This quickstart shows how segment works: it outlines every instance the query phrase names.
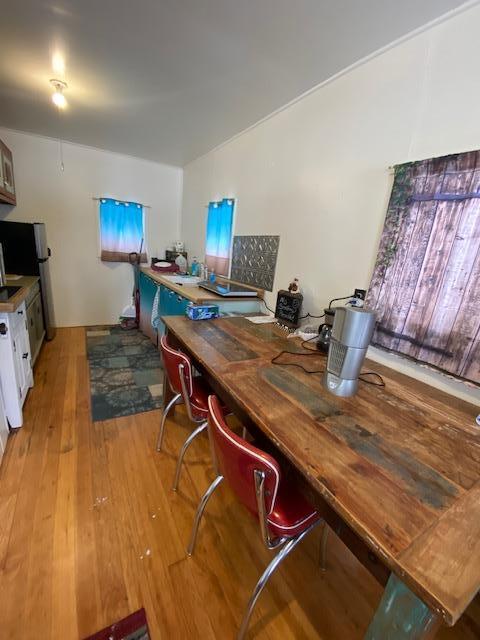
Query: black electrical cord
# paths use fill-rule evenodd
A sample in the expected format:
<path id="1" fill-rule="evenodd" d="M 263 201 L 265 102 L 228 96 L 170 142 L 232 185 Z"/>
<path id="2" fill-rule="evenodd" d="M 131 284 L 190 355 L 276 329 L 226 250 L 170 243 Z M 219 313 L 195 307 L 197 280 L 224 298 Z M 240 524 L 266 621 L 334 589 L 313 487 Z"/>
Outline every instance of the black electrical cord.
<path id="1" fill-rule="evenodd" d="M 349 299 L 354 297 L 354 294 L 350 294 L 350 295 L 343 297 L 330 300 L 328 308 L 331 309 L 331 306 L 333 302 Z M 322 314 L 317 316 L 318 315 L 313 315 L 309 313 L 305 315 L 300 317 L 299 319 L 304 319 L 309 317 L 312 318 L 317 318 L 319 319 L 324 317 L 325 313 Z"/>
<path id="2" fill-rule="evenodd" d="M 305 372 L 305 373 L 310 374 L 323 373 L 326 369 L 313 370 L 309 370 L 304 367 L 300 364 L 296 363 L 287 363 L 277 362 L 277 359 L 284 353 L 290 353 L 292 352 L 283 351 L 273 358 L 272 357 L 271 363 L 275 365 L 287 366 L 291 366 L 299 368 Z M 311 354 L 293 354 L 296 355 L 300 355 L 307 356 Z"/>
<path id="3" fill-rule="evenodd" d="M 385 382 L 383 378 L 380 374 L 373 372 L 364 372 L 366 373 L 361 373 L 359 376 L 359 380 L 366 383 L 374 386 L 385 387 Z M 369 380 L 362 378 L 362 376 L 375 376 L 381 381 L 379 382 L 373 382 Z"/>
<path id="4" fill-rule="evenodd" d="M 347 296 L 334 299 L 332 299 L 329 303 L 329 307 L 327 308 L 331 309 L 331 306 L 333 302 L 341 301 L 342 300 L 349 299 L 354 297 L 354 294 L 351 294 Z"/>
<path id="5" fill-rule="evenodd" d="M 323 373 L 326 369 L 316 370 L 309 370 L 304 367 L 300 364 L 296 363 L 292 363 L 278 362 L 278 360 L 282 355 L 287 354 L 300 356 L 324 355 L 316 349 L 311 349 L 304 346 L 306 342 L 309 342 L 314 339 L 319 337 L 315 334 L 312 338 L 302 341 L 301 346 L 306 349 L 313 353 L 301 353 L 283 350 L 271 359 L 271 364 L 283 366 L 293 366 L 301 369 L 308 374 Z"/>
<path id="6" fill-rule="evenodd" d="M 273 314 L 275 314 L 275 312 L 271 309 L 270 308 L 266 303 L 264 299 L 262 297 L 261 301 L 265 306 L 267 310 L 271 312 Z"/>
<path id="7" fill-rule="evenodd" d="M 311 352 L 312 353 L 304 353 L 292 352 L 284 349 L 271 359 L 271 364 L 282 366 L 293 366 L 299 368 L 308 374 L 324 373 L 326 369 L 313 370 L 309 370 L 297 363 L 292 363 L 278 362 L 280 357 L 285 354 L 300 356 L 322 355 L 326 355 L 317 350 L 316 348 L 312 349 L 304 345 L 318 337 L 319 336 L 315 335 L 310 338 L 302 341 L 301 347 Z M 359 380 L 365 383 L 373 386 L 384 387 L 386 386 L 385 382 L 382 376 L 375 372 L 364 372 L 359 375 Z M 375 376 L 380 382 L 374 382 L 361 377 L 363 376 Z"/>
<path id="8" fill-rule="evenodd" d="M 308 350 L 316 353 L 319 354 L 319 352 L 317 348 L 311 349 L 310 347 L 306 347 L 305 344 L 308 342 L 310 342 L 315 339 L 318 339 L 319 336 L 316 334 L 310 338 L 303 340 L 301 344 L 301 347 Z"/>
<path id="9" fill-rule="evenodd" d="M 319 315 L 320 316 L 310 314 L 310 313 L 305 314 L 307 315 L 301 316 L 300 315 L 299 319 L 304 319 L 309 317 L 312 318 L 322 318 L 326 315 L 325 314 Z"/>

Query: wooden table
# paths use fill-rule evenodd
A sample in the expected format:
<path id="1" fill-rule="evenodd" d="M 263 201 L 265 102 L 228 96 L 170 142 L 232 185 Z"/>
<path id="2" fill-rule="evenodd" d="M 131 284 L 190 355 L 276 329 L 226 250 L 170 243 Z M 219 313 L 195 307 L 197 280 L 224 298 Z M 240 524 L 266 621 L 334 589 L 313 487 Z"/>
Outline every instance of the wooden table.
<path id="1" fill-rule="evenodd" d="M 363 369 L 380 373 L 387 384 L 384 388 L 363 383 L 354 398 L 336 398 L 321 386 L 321 374 L 309 375 L 297 367 L 272 365 L 271 358 L 284 349 L 303 353 L 298 340 L 289 340 L 273 325 L 256 325 L 243 318 L 224 318 L 213 321 L 194 322 L 182 317 L 165 317 L 170 339 L 188 353 L 222 399 L 251 427 L 258 429 L 299 472 L 322 514 L 358 556 L 387 587 L 365 638 L 371 640 L 425 639 L 433 637 L 442 622 L 453 626 L 480 588 L 480 428 L 474 423 L 478 408 L 369 360 Z M 280 361 L 301 364 L 309 370 L 324 369 L 325 357 L 319 354 L 307 357 L 285 354 Z"/>

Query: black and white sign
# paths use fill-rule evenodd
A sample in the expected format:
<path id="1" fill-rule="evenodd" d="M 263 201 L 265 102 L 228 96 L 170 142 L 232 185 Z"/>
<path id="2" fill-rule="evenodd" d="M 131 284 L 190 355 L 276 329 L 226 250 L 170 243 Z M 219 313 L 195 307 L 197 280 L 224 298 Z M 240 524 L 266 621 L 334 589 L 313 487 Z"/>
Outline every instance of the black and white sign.
<path id="1" fill-rule="evenodd" d="M 275 316 L 279 322 L 293 328 L 297 326 L 301 309 L 303 297 L 300 293 L 291 293 L 285 290 L 278 291 Z"/>

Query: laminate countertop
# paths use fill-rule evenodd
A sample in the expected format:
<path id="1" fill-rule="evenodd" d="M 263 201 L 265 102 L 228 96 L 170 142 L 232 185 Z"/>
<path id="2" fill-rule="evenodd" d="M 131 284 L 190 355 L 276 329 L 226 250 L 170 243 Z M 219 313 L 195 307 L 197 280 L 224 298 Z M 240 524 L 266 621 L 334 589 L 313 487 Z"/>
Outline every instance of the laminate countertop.
<path id="1" fill-rule="evenodd" d="M 160 273 L 153 270 L 147 267 L 141 267 L 140 271 L 156 282 L 163 285 L 173 291 L 196 304 L 207 303 L 214 303 L 243 300 L 242 301 L 254 300 L 256 299 L 242 296 L 232 296 L 224 297 L 208 291 L 198 286 L 182 285 L 174 283 L 166 278 Z M 243 284 L 243 287 L 257 291 L 258 300 L 263 298 L 263 290 L 256 289 Z"/>
<path id="2" fill-rule="evenodd" d="M 7 275 L 7 286 L 12 286 L 21 287 L 19 291 L 6 302 L 0 302 L 0 313 L 11 313 L 16 311 L 16 310 L 28 296 L 31 289 L 39 280 L 39 276 L 22 276 L 18 278 L 12 278 L 12 276 Z"/>

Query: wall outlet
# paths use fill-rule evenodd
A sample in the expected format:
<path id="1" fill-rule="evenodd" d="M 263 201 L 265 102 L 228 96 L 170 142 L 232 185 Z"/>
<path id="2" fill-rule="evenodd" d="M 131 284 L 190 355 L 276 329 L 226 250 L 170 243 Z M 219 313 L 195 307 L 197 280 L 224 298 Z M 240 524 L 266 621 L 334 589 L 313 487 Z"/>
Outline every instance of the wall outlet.
<path id="1" fill-rule="evenodd" d="M 364 289 L 360 289 L 356 288 L 354 291 L 354 298 L 357 298 L 364 301 L 366 297 L 366 290 Z"/>

